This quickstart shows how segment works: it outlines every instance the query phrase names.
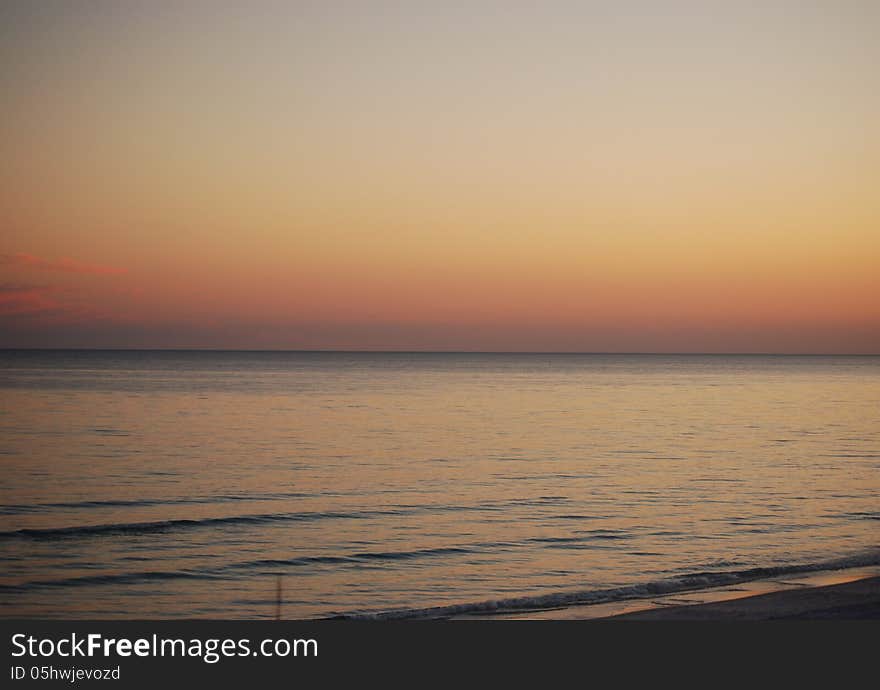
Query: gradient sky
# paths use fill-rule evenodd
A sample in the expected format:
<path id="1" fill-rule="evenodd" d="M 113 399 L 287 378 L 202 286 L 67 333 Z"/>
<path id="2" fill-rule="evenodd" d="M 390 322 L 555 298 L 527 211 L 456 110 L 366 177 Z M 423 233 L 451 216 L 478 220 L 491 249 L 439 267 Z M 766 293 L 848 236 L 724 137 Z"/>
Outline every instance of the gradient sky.
<path id="1" fill-rule="evenodd" d="M 879 353 L 880 337 L 880 3 L 871 1 L 783 2 L 334 2 L 5 2 L 0 7 L 0 346 L 226 347 L 230 348 Z"/>

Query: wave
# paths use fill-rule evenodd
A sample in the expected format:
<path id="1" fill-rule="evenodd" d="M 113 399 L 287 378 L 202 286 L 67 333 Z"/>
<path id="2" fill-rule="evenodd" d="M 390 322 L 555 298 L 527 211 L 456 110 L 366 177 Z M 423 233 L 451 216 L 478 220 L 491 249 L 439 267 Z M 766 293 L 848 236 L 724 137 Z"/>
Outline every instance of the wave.
<path id="1" fill-rule="evenodd" d="M 880 511 L 859 511 L 855 512 L 844 513 L 842 516 L 851 518 L 869 520 L 880 520 Z"/>
<path id="2" fill-rule="evenodd" d="M 477 615 L 485 616 L 632 600 L 738 584 L 760 579 L 804 573 L 880 565 L 880 549 L 827 561 L 727 570 L 688 572 L 662 579 L 616 587 L 562 592 L 439 606 L 336 613 L 327 617 L 335 619 L 370 620 L 441 619 L 458 616 Z M 488 547 L 507 548 L 522 544 L 515 542 L 492 542 L 486 543 L 397 551 L 366 551 L 347 554 L 303 556 L 286 559 L 262 559 L 228 564 L 217 567 L 201 569 L 139 571 L 82 575 L 51 580 L 39 580 L 15 584 L 0 585 L 0 592 L 20 593 L 35 589 L 43 589 L 142 584 L 175 580 L 194 580 L 224 582 L 250 576 L 272 576 L 280 574 L 279 570 L 293 567 L 319 565 L 346 565 L 356 567 L 373 562 L 414 560 L 486 553 Z M 717 561 L 706 566 L 735 566 L 735 561 Z"/>
<path id="3" fill-rule="evenodd" d="M 353 564 L 374 561 L 397 561 L 457 555 L 464 555 L 480 553 L 482 545 L 437 547 L 404 551 L 386 551 L 360 552 L 335 556 L 306 556 L 287 559 L 264 559 L 230 564 L 219 568 L 215 572 L 222 572 L 308 565 L 319 564 Z"/>
<path id="4" fill-rule="evenodd" d="M 494 551 L 519 548 L 538 542 L 551 549 L 558 540 L 567 543 L 568 539 L 552 540 L 537 538 L 514 542 L 497 541 L 397 551 L 365 551 L 334 555 L 318 555 L 263 559 L 235 562 L 204 569 L 190 569 L 183 571 L 161 571 L 110 573 L 64 578 L 56 580 L 39 580 L 0 586 L 0 591 L 25 591 L 33 588 L 85 586 L 118 583 L 135 583 L 163 579 L 228 579 L 230 574 L 243 573 L 256 576 L 279 574 L 277 570 L 316 565 L 339 565 L 362 566 L 371 562 L 404 561 L 470 555 L 484 555 Z M 594 534 L 572 539 L 578 542 L 608 538 L 603 534 Z"/>
<path id="5" fill-rule="evenodd" d="M 35 588 L 56 588 L 118 584 L 135 584 L 156 581 L 162 581 L 183 579 L 198 580 L 219 579 L 218 575 L 206 572 L 174 571 L 143 571 L 139 572 L 116 573 L 80 576 L 51 580 L 45 580 L 13 585 L 0 585 L 0 592 L 20 592 Z"/>
<path id="6" fill-rule="evenodd" d="M 19 592 L 37 588 L 54 588 L 116 584 L 134 584 L 160 580 L 190 579 L 194 580 L 219 579 L 229 579 L 228 573 L 238 571 L 255 571 L 285 567 L 316 565 L 358 564 L 373 561 L 394 561 L 477 553 L 483 545 L 440 547 L 403 551 L 388 551 L 360 552 L 335 556 L 331 555 L 294 557 L 289 559 L 264 559 L 234 563 L 213 568 L 166 571 L 152 571 L 113 573 L 79 576 L 50 580 L 38 580 L 18 584 L 0 585 L 0 591 Z M 257 572 L 256 575 L 277 574 L 272 572 Z"/>
<path id="7" fill-rule="evenodd" d="M 689 573 L 664 579 L 611 588 L 573 591 L 422 608 L 407 608 L 378 611 L 357 611 L 332 615 L 332 619 L 373 620 L 438 619 L 470 615 L 488 615 L 554 609 L 578 605 L 589 605 L 664 595 L 736 584 L 773 577 L 804 573 L 880 565 L 880 549 L 829 561 L 750 568 L 741 570 Z"/>
<path id="8" fill-rule="evenodd" d="M 258 514 L 194 519 L 174 519 L 155 521 L 128 523 L 116 523 L 50 528 L 27 528 L 0 532 L 0 540 L 12 539 L 50 540 L 112 534 L 137 535 L 184 529 L 213 527 L 231 525 L 256 525 L 280 522 L 306 522 L 327 519 L 355 519 L 404 514 L 402 510 L 370 510 L 366 511 L 338 512 L 339 511 Z"/>
<path id="9" fill-rule="evenodd" d="M 290 493 L 254 494 L 235 495 L 237 494 L 170 498 L 158 498 L 91 500 L 28 504 L 17 504 L 0 506 L 0 515 L 12 515 L 37 513 L 55 510 L 75 510 L 97 508 L 113 508 L 152 507 L 170 505 L 210 504 L 217 503 L 274 501 L 316 497 L 316 494 L 290 492 Z"/>
<path id="10" fill-rule="evenodd" d="M 228 525 L 254 525 L 281 522 L 299 522 L 329 519 L 366 519 L 378 517 L 411 515 L 416 514 L 470 511 L 483 512 L 501 512 L 511 507 L 545 506 L 557 504 L 563 497 L 542 497 L 532 499 L 517 499 L 472 505 L 438 504 L 434 505 L 404 504 L 391 505 L 383 508 L 347 511 L 324 511 L 252 514 L 192 519 L 187 518 L 125 523 L 117 523 L 41 528 L 24 528 L 0 532 L 0 540 L 17 539 L 46 540 L 85 537 L 112 534 L 142 534 L 184 529 L 212 527 Z M 119 507 L 152 506 L 168 503 L 216 503 L 217 496 L 209 499 L 172 499 L 164 501 L 149 499 L 126 501 L 92 501 L 64 504 L 40 504 L 44 506 L 75 507 Z M 242 496 L 226 496 L 227 501 L 244 501 L 252 499 Z M 286 498 L 297 497 L 297 494 L 278 494 Z M 587 519 L 586 516 L 571 516 L 571 519 Z M 560 515 L 555 519 L 562 519 L 568 516 Z M 25 506 L 10 506 L 17 509 Z M 0 508 L 0 514 L 6 514 Z"/>

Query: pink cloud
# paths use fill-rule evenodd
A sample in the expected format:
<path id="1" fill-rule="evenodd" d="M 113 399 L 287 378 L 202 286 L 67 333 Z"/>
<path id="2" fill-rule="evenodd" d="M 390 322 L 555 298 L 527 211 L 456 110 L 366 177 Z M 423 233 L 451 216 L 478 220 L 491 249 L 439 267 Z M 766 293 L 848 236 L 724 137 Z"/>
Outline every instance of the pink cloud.
<path id="1" fill-rule="evenodd" d="M 55 260 L 51 260 L 23 253 L 0 255 L 0 264 L 13 265 L 43 270 L 96 275 L 122 275 L 128 273 L 127 269 L 87 263 L 65 257 Z"/>
<path id="2" fill-rule="evenodd" d="M 31 316 L 58 311 L 60 305 L 51 294 L 53 289 L 43 286 L 4 284 L 0 286 L 0 316 Z"/>
<path id="3" fill-rule="evenodd" d="M 106 314 L 83 298 L 82 294 L 77 290 L 43 285 L 0 283 L 0 326 L 8 327 L 16 323 L 38 322 L 47 324 L 79 323 L 106 318 Z"/>

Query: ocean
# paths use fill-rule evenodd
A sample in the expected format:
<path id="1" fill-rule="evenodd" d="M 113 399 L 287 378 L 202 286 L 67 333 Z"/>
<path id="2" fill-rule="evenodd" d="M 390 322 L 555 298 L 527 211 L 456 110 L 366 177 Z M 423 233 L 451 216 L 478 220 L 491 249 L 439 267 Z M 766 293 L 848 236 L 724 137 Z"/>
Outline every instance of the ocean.
<path id="1" fill-rule="evenodd" d="M 208 618 L 417 617 L 523 609 L 614 600 L 747 580 L 764 575 L 880 563 L 880 357 L 793 356 L 344 353 L 169 351 L 6 351 L 0 351 L 0 616 L 55 618 Z"/>

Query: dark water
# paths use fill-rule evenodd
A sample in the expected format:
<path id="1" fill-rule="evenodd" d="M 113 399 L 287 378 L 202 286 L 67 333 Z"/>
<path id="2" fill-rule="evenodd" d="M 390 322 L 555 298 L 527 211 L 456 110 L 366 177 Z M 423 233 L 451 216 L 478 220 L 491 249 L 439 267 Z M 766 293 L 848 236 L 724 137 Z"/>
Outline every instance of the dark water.
<path id="1" fill-rule="evenodd" d="M 0 351 L 0 504 L 0 616 L 91 617 L 273 617 L 277 577 L 282 575 L 284 616 L 297 617 L 448 607 L 453 611 L 586 601 L 748 578 L 761 573 L 880 562 L 880 357 L 653 356 L 154 352 L 24 352 Z"/>

